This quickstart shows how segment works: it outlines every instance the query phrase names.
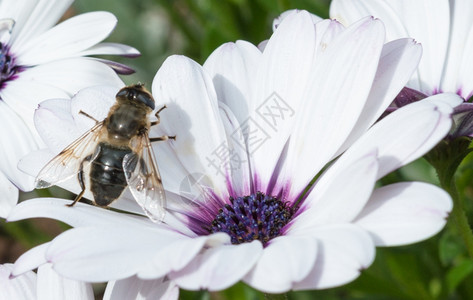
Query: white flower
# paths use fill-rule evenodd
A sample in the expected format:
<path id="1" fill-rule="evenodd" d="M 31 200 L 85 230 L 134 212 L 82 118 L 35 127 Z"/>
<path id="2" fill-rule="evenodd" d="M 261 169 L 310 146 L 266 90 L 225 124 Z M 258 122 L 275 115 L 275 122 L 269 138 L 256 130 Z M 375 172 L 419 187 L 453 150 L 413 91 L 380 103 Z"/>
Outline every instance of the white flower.
<path id="1" fill-rule="evenodd" d="M 13 264 L 0 265 L 0 282 L 1 298 L 4 299 L 20 300 L 41 299 L 57 300 L 62 299 L 81 300 L 94 299 L 93 292 L 91 284 L 65 278 L 59 275 L 52 269 L 51 264 L 45 264 L 39 267 L 37 274 L 32 271 L 27 272 L 15 278 L 9 278 L 13 268 Z"/>
<path id="2" fill-rule="evenodd" d="M 473 104 L 467 102 L 473 95 L 473 59 L 471 54 L 473 50 L 473 1 L 468 0 L 333 0 L 330 9 L 330 16 L 347 25 L 355 22 L 359 19 L 369 15 L 380 18 L 386 26 L 386 37 L 388 41 L 404 37 L 412 37 L 423 45 L 423 54 L 417 71 L 407 85 L 415 91 L 405 89 L 401 95 L 395 101 L 394 105 L 399 106 L 418 100 L 422 95 L 418 91 L 426 95 L 431 95 L 443 92 L 452 92 L 462 96 L 465 102 L 455 110 L 455 121 L 457 125 L 451 136 L 473 136 Z"/>
<path id="3" fill-rule="evenodd" d="M 69 0 L 42 0 L 32 1 L 0 1 L 0 112 L 2 144 L 0 148 L 0 180 L 1 192 L 4 196 L 0 202 L 0 216 L 5 217 L 18 198 L 18 188 L 25 191 L 33 189 L 33 178 L 24 174 L 17 169 L 18 160 L 27 153 L 44 146 L 34 127 L 33 114 L 38 104 L 45 99 L 70 97 L 79 90 L 90 85 L 105 84 L 119 86 L 123 84 L 115 71 L 128 74 L 132 70 L 122 65 L 101 59 L 96 59 L 84 56 L 90 55 L 105 54 L 135 56 L 139 55 L 138 50 L 125 45 L 110 43 L 101 43 L 113 30 L 117 21 L 112 14 L 105 12 L 93 12 L 76 16 L 54 26 L 73 1 Z"/>
<path id="4" fill-rule="evenodd" d="M 451 126 L 450 114 L 461 98 L 453 94 L 437 95 L 398 110 L 371 127 L 410 77 L 420 57 L 421 47 L 408 38 L 384 44 L 384 29 L 380 21 L 367 18 L 345 29 L 336 21 L 326 20 L 315 24 L 308 12 L 302 11 L 287 16 L 279 25 L 262 52 L 245 41 L 224 44 L 213 53 L 202 67 L 186 57 L 172 56 L 166 60 L 153 81 L 152 92 L 158 104 L 168 105 L 161 115 L 161 123 L 152 129 L 151 136 L 176 135 L 176 140 L 158 143 L 154 146 L 168 200 L 168 211 L 163 224 L 155 224 L 146 218 L 103 209 L 81 203 L 72 208 L 65 206 L 62 199 L 43 198 L 26 201 L 18 205 L 8 217 L 8 222 L 37 216 L 55 218 L 74 227 L 53 240 L 26 253 L 16 262 L 13 274 L 18 275 L 47 261 L 60 273 L 71 278 L 95 281 L 117 280 L 133 276 L 146 280 L 169 278 L 182 288 L 217 290 L 226 288 L 241 280 L 262 291 L 276 293 L 292 290 L 329 288 L 350 282 L 373 262 L 376 246 L 393 246 L 413 243 L 430 237 L 443 227 L 452 205 L 449 195 L 433 185 L 417 182 L 398 183 L 375 189 L 375 183 L 381 177 L 423 155 L 446 135 Z M 118 89 L 96 89 L 81 90 L 72 100 L 52 100 L 42 103 L 35 120 L 46 144 L 56 153 L 65 145 L 64 136 L 75 137 L 93 124 L 78 116 L 78 111 L 96 103 L 93 111 L 87 111 L 97 118 L 104 118 Z M 50 149 L 30 155 L 20 165 L 25 170 L 34 175 L 53 154 Z M 116 208 L 143 214 L 134 200 L 124 197 L 113 203 Z M 76 193 L 80 189 L 75 179 L 63 185 Z M 307 193 L 303 193 L 309 183 L 320 172 L 320 176 Z"/>
<path id="5" fill-rule="evenodd" d="M 331 17 L 346 25 L 356 22 L 360 18 L 370 15 L 380 18 L 386 26 L 386 37 L 388 41 L 404 37 L 412 37 L 422 44 L 424 52 L 417 73 L 410 82 L 410 87 L 429 95 L 444 92 L 454 92 L 467 99 L 473 95 L 473 78 L 471 72 L 473 65 L 471 54 L 473 50 L 473 36 L 471 32 L 473 24 L 473 2 L 466 0 L 417 0 L 413 1 L 403 0 L 377 0 L 373 1 L 357 0 L 335 0 L 331 2 L 330 13 Z"/>
<path id="6" fill-rule="evenodd" d="M 0 295 L 2 299 L 21 300 L 41 299 L 48 300 L 81 300 L 94 299 L 92 286 L 90 283 L 82 282 L 65 278 L 59 275 L 55 272 L 50 264 L 45 264 L 39 267 L 37 273 L 30 271 L 14 278 L 10 278 L 11 272 L 13 268 L 12 264 L 0 265 Z M 141 299 L 178 299 L 178 289 L 171 281 L 167 280 L 164 282 L 158 280 L 150 281 L 139 280 L 135 276 L 115 282 L 111 282 L 107 285 L 103 299 L 106 300 L 122 300 Z"/>

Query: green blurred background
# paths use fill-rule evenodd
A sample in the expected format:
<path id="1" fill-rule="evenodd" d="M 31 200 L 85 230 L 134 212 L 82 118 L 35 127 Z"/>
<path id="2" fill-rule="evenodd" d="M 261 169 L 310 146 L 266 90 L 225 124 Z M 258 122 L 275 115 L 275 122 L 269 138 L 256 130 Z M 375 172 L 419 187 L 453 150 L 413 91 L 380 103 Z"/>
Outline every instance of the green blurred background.
<path id="1" fill-rule="evenodd" d="M 131 45 L 141 51 L 142 56 L 136 59 L 120 58 L 119 61 L 133 67 L 138 72 L 122 79 L 128 84 L 140 81 L 150 86 L 154 75 L 166 57 L 172 54 L 180 54 L 188 56 L 202 64 L 212 51 L 222 43 L 243 39 L 256 44 L 268 38 L 272 31 L 272 20 L 285 10 L 296 8 L 304 9 L 323 17 L 328 18 L 329 0 L 188 0 L 165 1 L 151 0 L 77 0 L 65 17 L 96 10 L 110 11 L 118 17 L 118 24 L 114 32 L 107 41 Z M 284 296 L 265 295 L 241 283 L 227 290 L 218 293 L 181 291 L 180 299 L 390 299 L 473 299 L 473 262 L 468 256 L 453 226 L 449 226 L 433 239 L 409 246 L 385 249 L 378 249 L 375 263 L 352 283 L 342 287 L 320 291 L 291 292 Z M 2 263 L 12 262 L 26 249 L 47 241 L 67 228 L 64 224 L 49 220 L 41 219 L 5 224 L 0 222 L 0 255 Z M 400 181 L 415 180 L 437 183 L 434 169 L 421 159 L 380 180 L 379 185 Z M 460 193 L 471 216 L 473 165 L 472 159 L 468 157 L 458 172 L 458 184 Z M 41 192 L 40 196 L 65 196 L 63 191 L 53 189 Z M 97 285 L 97 300 L 103 291 L 103 285 Z M 24 199 L 36 196 L 35 192 L 21 195 Z"/>
<path id="2" fill-rule="evenodd" d="M 141 57 L 133 60 L 125 59 L 121 61 L 133 66 L 137 70 L 137 74 L 123 79 L 128 83 L 140 81 L 150 84 L 156 72 L 167 56 L 174 54 L 183 54 L 202 64 L 212 51 L 223 43 L 240 39 L 246 40 L 256 44 L 268 38 L 272 31 L 272 20 L 285 10 L 295 8 L 306 9 L 327 18 L 330 0 L 299 0 L 295 1 L 283 0 L 226 0 L 187 0 L 165 1 L 142 0 L 138 1 L 126 0 L 76 0 L 74 7 L 74 13 L 79 13 L 97 10 L 104 10 L 112 12 L 119 20 L 118 25 L 108 41 L 125 43 L 134 46 L 142 53 Z"/>

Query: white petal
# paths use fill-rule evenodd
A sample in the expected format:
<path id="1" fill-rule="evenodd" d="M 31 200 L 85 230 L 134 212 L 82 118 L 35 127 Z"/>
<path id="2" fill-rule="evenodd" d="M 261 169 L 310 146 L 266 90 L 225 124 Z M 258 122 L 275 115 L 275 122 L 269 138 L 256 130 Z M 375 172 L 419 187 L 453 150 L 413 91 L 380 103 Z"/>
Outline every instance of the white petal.
<path id="1" fill-rule="evenodd" d="M 463 89 L 464 85 L 468 85 L 467 76 L 469 75 L 463 71 L 473 67 L 472 62 L 470 58 L 471 48 L 473 46 L 472 29 L 473 2 L 466 0 L 450 1 L 451 13 L 451 29 L 450 34 L 449 49 L 446 60 L 446 64 L 442 83 L 441 90 L 445 92 L 456 92 L 461 88 L 461 95 L 466 99 L 471 89 Z M 466 77 L 461 76 L 463 75 L 467 75 Z"/>
<path id="2" fill-rule="evenodd" d="M 2 298 L 7 299 L 16 299 L 21 300 L 36 299 L 36 273 L 31 271 L 19 277 L 11 279 L 9 278 L 12 268 L 12 264 L 4 264 L 0 266 L 0 283 Z"/>
<path id="3" fill-rule="evenodd" d="M 92 285 L 84 282 L 81 282 L 65 278 L 57 274 L 52 268 L 51 264 L 47 264 L 38 268 L 37 277 L 37 300 L 55 300 L 72 299 L 70 300 L 94 299 Z"/>
<path id="4" fill-rule="evenodd" d="M 386 26 L 387 40 L 389 41 L 407 36 L 407 32 L 402 22 L 391 5 L 392 3 L 382 0 L 375 1 L 355 0 L 332 0 L 330 7 L 330 17 L 339 21 L 346 26 L 348 26 L 362 18 L 368 16 L 373 16 L 382 20 Z"/>
<path id="5" fill-rule="evenodd" d="M 289 9 L 291 10 L 287 10 L 282 13 L 276 18 L 273 21 L 273 26 L 272 24 L 273 30 L 274 31 L 275 31 L 281 22 L 287 17 L 293 13 L 299 11 L 296 9 Z M 323 19 L 316 15 L 312 14 L 310 14 L 311 17 L 314 24 L 319 22 L 323 20 Z"/>
<path id="6" fill-rule="evenodd" d="M 35 125 L 41 137 L 51 151 L 55 153 L 58 153 L 92 127 L 96 122 L 85 116 L 78 113 L 82 110 L 97 120 L 103 120 L 107 115 L 111 106 L 115 101 L 115 95 L 118 90 L 117 86 L 95 86 L 80 90 L 71 100 L 67 99 L 52 99 L 41 102 L 34 116 Z M 61 127 L 56 125 L 61 123 Z"/>
<path id="7" fill-rule="evenodd" d="M 312 63 L 315 47 L 315 31 L 311 16 L 305 11 L 299 11 L 287 16 L 274 33 L 268 42 L 263 53 L 256 78 L 257 89 L 250 107 L 250 118 L 248 122 L 248 145 L 250 154 L 253 155 L 254 167 L 262 186 L 254 188 L 264 192 L 279 158 L 293 127 L 306 86 L 309 73 L 313 72 Z"/>
<path id="8" fill-rule="evenodd" d="M 6 87 L 0 91 L 0 95 L 2 99 L 11 109 L 20 114 L 24 123 L 31 133 L 31 143 L 35 141 L 39 145 L 43 145 L 37 134 L 33 122 L 33 118 L 34 112 L 40 102 L 47 99 L 58 98 L 68 98 L 69 94 L 65 92 L 61 89 L 50 85 L 46 85 L 27 79 L 23 80 L 20 73 L 18 79 L 8 82 Z"/>
<path id="9" fill-rule="evenodd" d="M 0 19 L 11 19 L 15 21 L 15 25 L 12 30 L 11 37 L 6 42 L 12 44 L 18 35 L 22 33 L 22 29 L 25 24 L 32 13 L 34 9 L 37 4 L 37 0 L 20 0 L 15 2 L 7 1 L 0 1 Z"/>
<path id="10" fill-rule="evenodd" d="M 470 71 L 473 67 L 473 60 L 471 56 L 473 49 L 473 5 L 472 1 L 458 0 L 450 2 L 450 5 L 453 6 L 452 25 L 447 65 L 444 76 L 445 85 L 442 91 L 456 92 L 463 96 L 465 99 L 469 99 L 473 94 L 473 76 Z M 456 82 L 456 86 L 452 85 Z"/>
<path id="11" fill-rule="evenodd" d="M 397 110 L 386 117 L 377 123 L 342 155 L 339 160 L 355 160 L 371 149 L 378 148 L 379 166 L 378 179 L 398 168 L 422 156 L 433 147 L 449 132 L 452 122 L 450 116 L 453 110 L 452 105 L 458 105 L 462 101 L 459 96 L 452 94 L 439 94 L 411 104 Z"/>
<path id="12" fill-rule="evenodd" d="M 313 268 L 316 262 L 317 252 L 317 240 L 312 238 L 302 237 L 282 236 L 273 239 L 263 251 L 262 255 L 252 270 L 245 276 L 244 281 L 253 287 L 261 291 L 268 293 L 283 293 L 289 291 L 292 287 L 294 282 L 298 282 L 305 278 Z"/>
<path id="13" fill-rule="evenodd" d="M 244 195 L 249 195 L 251 191 L 250 166 L 252 162 L 249 161 L 251 157 L 248 157 L 246 150 L 244 135 L 237 119 L 226 105 L 220 102 L 220 107 L 221 119 L 226 132 L 229 149 L 230 161 L 229 159 L 231 175 L 229 180 L 231 181 L 228 188 L 230 195 L 235 198 Z"/>
<path id="14" fill-rule="evenodd" d="M 98 43 L 107 37 L 115 27 L 117 20 L 113 14 L 106 12 L 91 12 L 73 17 L 61 23 L 40 35 L 36 36 L 23 45 L 19 48 L 13 47 L 11 50 L 17 58 L 17 64 L 29 66 L 43 63 L 64 58 L 79 56 L 79 52 L 84 50 Z"/>
<path id="15" fill-rule="evenodd" d="M 147 218 L 134 216 L 116 212 L 98 207 L 78 202 L 72 207 L 68 207 L 65 199 L 59 199 L 42 197 L 20 202 L 11 212 L 7 219 L 10 222 L 24 219 L 42 217 L 52 218 L 68 224 L 73 227 L 96 226 L 103 226 L 116 223 L 127 224 L 131 227 L 139 225 L 145 228 L 154 228 L 161 225 L 153 223 Z"/>
<path id="16" fill-rule="evenodd" d="M 414 38 L 423 45 L 423 54 L 418 69 L 419 77 L 421 86 L 420 90 L 430 95 L 434 94 L 440 90 L 440 84 L 448 47 L 450 27 L 450 14 L 449 1 L 437 0 L 421 0 L 417 1 L 403 1 L 394 8 L 400 17 L 406 28 L 409 36 Z"/>
<path id="17" fill-rule="evenodd" d="M 211 291 L 221 290 L 229 287 L 242 279 L 255 264 L 263 251 L 261 243 L 258 240 L 253 242 L 236 245 L 224 245 L 209 249 L 199 255 L 189 264 L 183 269 L 177 272 L 171 272 L 168 276 L 177 283 L 176 284 L 185 289 L 194 290 L 207 289 Z"/>
<path id="18" fill-rule="evenodd" d="M 325 224 L 342 223 L 351 222 L 359 213 L 363 208 L 368 200 L 373 190 L 377 176 L 378 166 L 376 152 L 372 150 L 370 153 L 349 165 L 343 166 L 335 166 L 326 171 L 317 182 L 300 209 L 303 212 L 295 218 L 288 231 L 297 234 L 296 232 L 302 228 L 312 228 Z"/>
<path id="19" fill-rule="evenodd" d="M 421 57 L 422 51 L 421 45 L 410 39 L 397 39 L 384 45 L 375 79 L 366 103 L 364 108 L 359 118 L 350 135 L 338 152 L 341 153 L 345 150 L 378 119 L 385 110 L 406 84 L 416 68 Z"/>
<path id="20" fill-rule="evenodd" d="M 226 43 L 215 50 L 208 58 L 203 66 L 209 73 L 213 81 L 219 102 L 226 104 L 235 115 L 240 124 L 243 124 L 249 116 L 249 103 L 254 91 L 256 82 L 255 79 L 256 73 L 262 54 L 255 46 L 245 41 L 238 41 L 235 43 Z"/>
<path id="21" fill-rule="evenodd" d="M 190 221 L 188 216 L 177 213 L 175 212 L 179 210 L 177 210 L 172 207 L 173 204 L 177 204 L 179 206 L 186 205 L 187 207 L 188 203 L 180 204 L 184 201 L 182 196 L 177 196 L 180 198 L 176 201 L 175 197 L 177 195 L 166 192 L 167 206 L 167 212 L 163 222 L 168 225 L 175 230 L 189 237 L 197 237 L 197 234 L 189 227 Z M 117 201 L 118 202 L 121 200 Z"/>
<path id="22" fill-rule="evenodd" d="M 0 218 L 6 218 L 16 204 L 17 204 L 19 195 L 18 188 L 11 183 L 1 171 L 0 174 L 0 194 L 2 195 L 2 199 L 0 201 Z"/>
<path id="23" fill-rule="evenodd" d="M 183 56 L 171 56 L 163 64 L 153 81 L 152 89 L 154 98 L 167 105 L 167 109 L 160 114 L 161 122 L 155 132 L 170 135 L 176 135 L 176 140 L 163 142 L 157 144 L 168 144 L 177 155 L 179 161 L 172 163 L 184 165 L 187 172 L 186 177 L 174 178 L 175 182 L 181 183 L 190 175 L 197 174 L 201 176 L 205 174 L 209 182 L 200 182 L 211 188 L 222 199 L 228 198 L 228 194 L 225 189 L 225 177 L 229 172 L 226 163 L 228 156 L 228 149 L 225 132 L 219 116 L 216 94 L 210 78 L 202 67 L 193 61 Z M 166 164 L 166 158 L 162 158 L 158 155 L 157 159 L 159 164 Z M 157 145 L 157 154 L 161 145 Z"/>
<path id="24" fill-rule="evenodd" d="M 346 18 L 348 23 L 361 17 L 368 15 L 372 15 L 381 19 L 386 24 L 388 41 L 402 37 L 410 37 L 414 38 L 423 45 L 424 53 L 418 69 L 420 82 L 420 86 L 413 86 L 414 88 L 419 89 L 425 93 L 430 94 L 438 92 L 440 87 L 440 82 L 446 56 L 449 37 L 450 25 L 450 10 L 448 1 L 438 0 L 433 2 L 430 0 L 408 1 L 365 1 L 357 0 L 353 1 L 349 0 L 335 0 L 331 6 L 331 16 L 342 19 Z"/>
<path id="25" fill-rule="evenodd" d="M 12 276 L 18 276 L 27 272 L 33 270 L 46 263 L 47 263 L 46 256 L 46 251 L 50 244 L 50 242 L 42 244 L 31 249 L 23 254 L 18 258 L 13 266 L 12 271 Z"/>
<path id="26" fill-rule="evenodd" d="M 187 171 L 186 167 L 180 160 L 178 154 L 174 152 L 173 146 L 168 141 L 156 143 L 152 145 L 160 171 L 163 176 L 162 179 L 164 188 L 168 191 L 180 196 L 185 203 L 186 198 L 192 201 L 202 199 L 203 193 L 200 189 L 200 184 L 204 185 L 209 183 L 210 179 L 206 174 L 200 172 L 190 173 Z M 161 136 L 163 132 L 157 132 L 156 128 L 152 128 L 150 136 Z"/>
<path id="27" fill-rule="evenodd" d="M 37 149 L 38 145 L 35 141 L 35 137 L 18 115 L 3 101 L 0 100 L 0 119 L 2 123 L 0 127 L 0 134 L 2 137 L 2 147 L 0 147 L 0 155 L 2 158 L 0 161 L 0 171 L 13 183 L 19 188 L 25 191 L 29 191 L 33 189 L 33 184 L 34 178 L 18 170 L 17 165 L 20 159 L 29 152 Z M 4 187 L 10 190 L 10 196 L 14 196 L 8 184 L 4 185 Z"/>
<path id="28" fill-rule="evenodd" d="M 348 28 L 334 39 L 316 60 L 315 68 L 312 72 L 309 87 L 303 97 L 303 112 L 298 119 L 298 122 L 291 137 L 287 157 L 294 160 L 289 162 L 285 172 L 287 179 L 292 181 L 291 198 L 299 194 L 326 163 L 331 160 L 354 126 L 367 100 L 376 71 L 384 40 L 384 30 L 382 24 L 378 21 L 367 18 L 360 21 Z"/>
<path id="29" fill-rule="evenodd" d="M 133 300 L 160 299 L 167 300 L 178 299 L 179 293 L 179 289 L 172 281 L 160 279 L 154 280 L 144 280 L 140 279 L 135 276 L 129 278 L 117 281 L 109 282 L 106 288 L 103 300 Z"/>
<path id="30" fill-rule="evenodd" d="M 429 184 L 418 182 L 411 182 L 407 183 L 398 183 L 376 189 L 367 205 L 356 219 L 355 223 L 368 231 L 372 236 L 377 246 L 395 246 L 408 244 L 420 241 L 430 237 L 440 231 L 444 226 L 449 213 L 452 208 L 452 202 L 450 197 L 446 192 L 439 188 Z"/>
<path id="31" fill-rule="evenodd" d="M 43 149 L 45 150 L 41 150 L 33 151 L 21 158 L 18 164 L 18 169 L 27 174 L 33 177 L 33 178 L 37 176 L 39 172 L 44 166 L 48 162 L 55 156 L 50 150 Z"/>
<path id="32" fill-rule="evenodd" d="M 469 43 L 466 47 L 465 53 L 469 53 L 464 56 L 461 65 L 461 69 L 459 73 L 458 87 L 456 91 L 458 94 L 462 95 L 465 99 L 469 99 L 473 94 L 473 77 L 470 71 L 473 64 L 473 60 L 469 54 L 473 49 L 473 40 L 471 37 L 468 41 Z M 473 32 L 469 35 L 473 34 Z"/>
<path id="33" fill-rule="evenodd" d="M 171 271 L 179 271 L 189 264 L 190 261 L 196 257 L 203 248 L 211 246 L 214 247 L 230 242 L 229 236 L 223 233 L 218 233 L 210 235 L 198 237 L 190 239 L 182 239 L 174 242 L 161 249 L 157 249 L 154 258 L 149 263 L 147 267 L 142 270 L 137 274 L 140 279 L 154 279 L 162 277 Z"/>
<path id="34" fill-rule="evenodd" d="M 95 227 L 83 227 L 70 229 L 53 240 L 46 254 L 47 259 L 52 263 L 54 268 L 59 274 L 72 279 L 94 282 L 123 279 L 135 274 L 147 266 L 149 262 L 154 256 L 157 250 L 182 237 L 181 235 L 170 230 L 137 226 L 117 226 L 105 225 L 99 228 Z"/>
<path id="35" fill-rule="evenodd" d="M 70 100 L 64 99 L 51 99 L 41 103 L 35 112 L 34 121 L 39 134 L 47 146 L 49 151 L 55 154 L 57 154 L 81 135 L 82 133 L 76 125 L 73 117 L 70 111 Z M 59 123 L 62 126 L 58 126 Z"/>
<path id="36" fill-rule="evenodd" d="M 76 122 L 80 125 L 90 128 L 94 123 L 90 119 L 79 114 L 80 111 L 84 111 L 93 117 L 98 120 L 102 120 L 106 118 L 112 105 L 116 104 L 116 95 L 120 88 L 123 87 L 123 83 L 119 86 L 113 85 L 106 85 L 94 86 L 82 89 L 71 99 L 71 113 L 74 117 Z"/>
<path id="37" fill-rule="evenodd" d="M 67 59 L 57 60 L 28 69 L 21 73 L 22 80 L 27 80 L 47 86 L 52 86 L 64 91 L 71 96 L 75 94 L 81 89 L 93 86 L 106 85 L 115 86 L 117 91 L 124 86 L 123 82 L 111 68 L 105 64 L 93 59 L 87 58 L 69 58 Z M 47 99 L 59 97 L 51 95 Z M 36 100 L 45 100 L 36 98 Z"/>
<path id="38" fill-rule="evenodd" d="M 50 28 L 57 23 L 72 3 L 74 0 L 36 0 L 32 6 L 30 11 L 27 7 L 19 8 L 26 14 L 25 19 L 19 18 L 15 18 L 13 15 L 8 17 L 13 17 L 17 24 L 18 28 L 14 28 L 17 32 L 12 37 L 11 44 L 14 44 L 14 49 L 19 49 L 27 42 Z M 25 1 L 15 1 L 16 6 L 21 6 L 20 2 L 27 2 Z M 1 1 L 5 3 L 10 1 Z"/>
<path id="39" fill-rule="evenodd" d="M 319 242 L 318 253 L 315 264 L 311 272 L 306 278 L 299 282 L 294 284 L 293 289 L 297 290 L 312 289 L 323 289 L 343 285 L 353 280 L 359 276 L 361 271 L 369 266 L 373 262 L 375 254 L 375 247 L 371 238 L 364 230 L 350 224 L 341 224 L 339 225 L 327 226 L 308 232 L 311 237 L 315 237 Z"/>
<path id="40" fill-rule="evenodd" d="M 345 30 L 345 28 L 342 24 L 335 20 L 331 20 L 327 19 L 319 22 L 315 24 L 316 38 L 316 50 L 315 57 L 321 56 L 324 51 L 325 53 L 326 48 L 339 34 Z"/>
<path id="41" fill-rule="evenodd" d="M 95 55 L 119 55 L 129 57 L 136 57 L 140 55 L 140 52 L 136 49 L 130 46 L 122 44 L 114 43 L 100 43 L 80 53 L 80 56 Z"/>

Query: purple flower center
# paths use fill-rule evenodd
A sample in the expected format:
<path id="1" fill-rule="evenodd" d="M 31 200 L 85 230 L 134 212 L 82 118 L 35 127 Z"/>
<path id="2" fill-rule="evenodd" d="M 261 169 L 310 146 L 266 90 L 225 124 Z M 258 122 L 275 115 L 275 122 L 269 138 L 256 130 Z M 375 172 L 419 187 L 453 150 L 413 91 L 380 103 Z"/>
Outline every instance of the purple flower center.
<path id="1" fill-rule="evenodd" d="M 20 68 L 14 64 L 14 58 L 10 55 L 8 46 L 1 43 L 0 44 L 0 88 L 3 88 L 6 82 L 9 80 L 13 79 L 13 76 L 20 71 Z"/>
<path id="2" fill-rule="evenodd" d="M 256 240 L 261 241 L 264 245 L 273 238 L 279 236 L 281 230 L 291 219 L 293 215 L 293 209 L 289 207 L 287 202 L 283 202 L 277 198 L 259 192 L 249 196 L 234 198 L 230 197 L 230 201 L 232 205 L 226 204 L 223 208 L 219 209 L 218 213 L 210 225 L 204 228 L 210 233 L 224 232 L 230 235 L 232 244 L 239 244 Z"/>

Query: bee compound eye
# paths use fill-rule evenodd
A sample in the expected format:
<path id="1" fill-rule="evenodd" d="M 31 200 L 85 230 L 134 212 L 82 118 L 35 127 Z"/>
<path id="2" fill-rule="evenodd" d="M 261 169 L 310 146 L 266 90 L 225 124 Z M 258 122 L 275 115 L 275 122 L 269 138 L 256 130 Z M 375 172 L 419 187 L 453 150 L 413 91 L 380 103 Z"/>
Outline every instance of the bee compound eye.
<path id="1" fill-rule="evenodd" d="M 155 106 L 154 100 L 153 99 L 150 95 L 143 93 L 138 93 L 137 97 L 137 101 L 138 100 L 143 103 L 149 107 L 154 110 Z"/>
<path id="2" fill-rule="evenodd" d="M 128 93 L 127 89 L 122 89 L 117 93 L 116 97 L 126 97 Z"/>

